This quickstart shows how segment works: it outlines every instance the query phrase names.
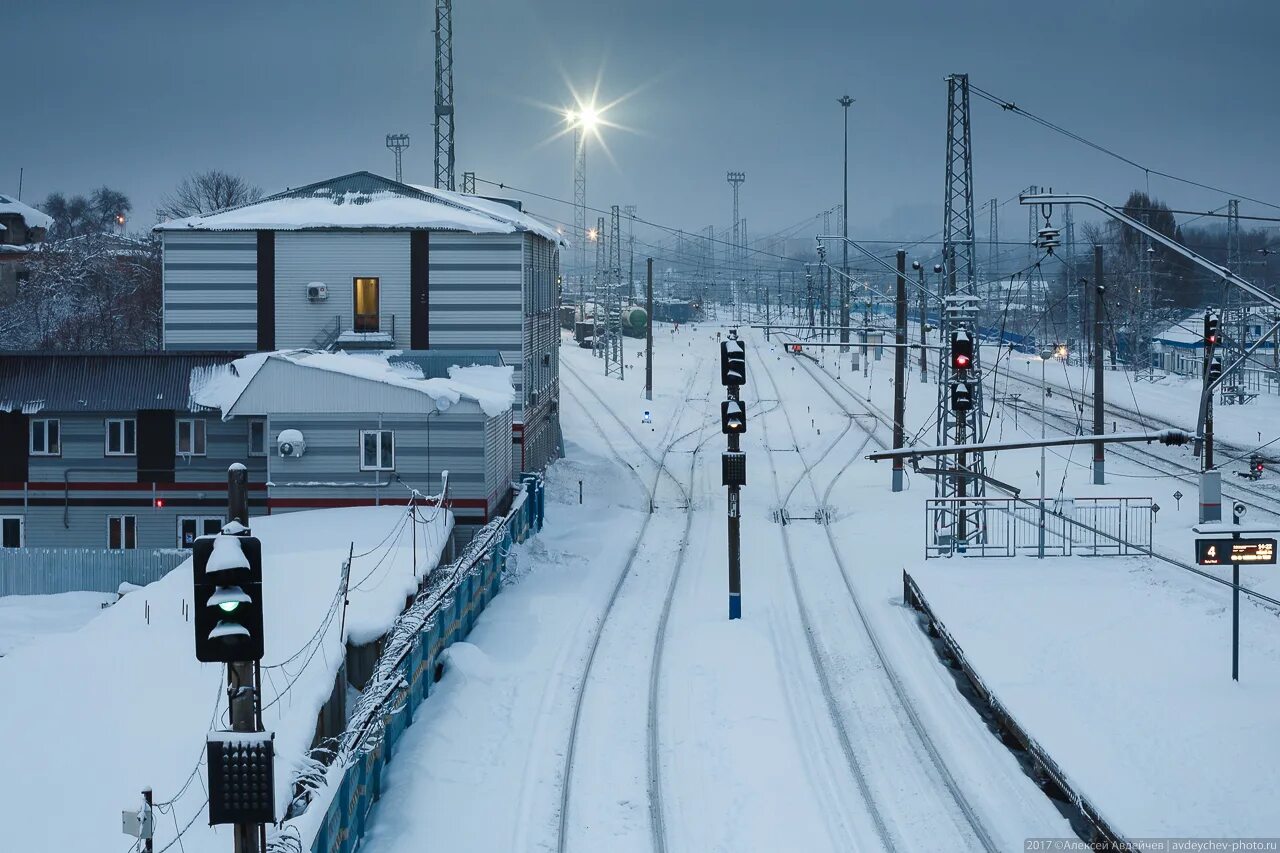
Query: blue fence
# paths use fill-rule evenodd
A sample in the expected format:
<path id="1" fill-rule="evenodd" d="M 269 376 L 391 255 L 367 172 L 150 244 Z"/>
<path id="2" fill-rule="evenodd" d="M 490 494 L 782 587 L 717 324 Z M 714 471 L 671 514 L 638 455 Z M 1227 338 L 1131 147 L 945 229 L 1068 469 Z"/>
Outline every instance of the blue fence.
<path id="1" fill-rule="evenodd" d="M 431 693 L 436 665 L 442 652 L 451 644 L 465 638 L 488 603 L 498 591 L 510 547 L 542 529 L 546 488 L 538 475 L 526 474 L 521 477 L 521 491 L 508 515 L 483 527 L 457 561 L 436 571 L 445 582 L 428 588 L 392 629 L 365 695 L 371 697 L 370 704 L 356 709 L 340 741 L 337 760 L 347 765 L 309 847 L 312 853 L 353 853 L 364 835 L 373 805 L 380 798 L 383 774 L 405 729 L 412 723 L 419 706 Z M 397 643 L 397 630 L 407 627 L 412 631 L 407 642 Z M 377 695 L 384 684 L 385 694 Z"/>

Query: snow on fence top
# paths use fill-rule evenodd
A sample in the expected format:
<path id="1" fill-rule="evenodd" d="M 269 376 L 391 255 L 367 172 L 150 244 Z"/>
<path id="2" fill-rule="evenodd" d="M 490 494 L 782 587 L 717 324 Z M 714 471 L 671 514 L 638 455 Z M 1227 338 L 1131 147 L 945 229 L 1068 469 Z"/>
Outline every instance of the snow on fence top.
<path id="1" fill-rule="evenodd" d="M 489 418 L 509 411 L 514 401 L 513 367 L 482 365 L 449 367 L 449 378 L 425 378 L 420 367 L 410 362 L 390 363 L 390 357 L 400 354 L 398 350 L 361 352 L 357 353 L 298 350 L 250 354 L 228 365 L 194 369 L 191 374 L 191 400 L 194 405 L 221 410 L 225 418 L 267 359 L 280 359 L 299 366 L 330 371 L 420 392 L 430 397 L 439 411 L 444 411 L 461 399 L 474 400 Z"/>

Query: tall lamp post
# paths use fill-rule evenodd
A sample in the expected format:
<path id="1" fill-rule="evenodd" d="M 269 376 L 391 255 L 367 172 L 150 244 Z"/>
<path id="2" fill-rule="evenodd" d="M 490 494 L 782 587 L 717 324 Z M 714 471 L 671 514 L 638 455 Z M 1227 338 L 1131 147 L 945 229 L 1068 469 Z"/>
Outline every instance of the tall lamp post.
<path id="1" fill-rule="evenodd" d="M 848 234 L 848 108 L 855 100 L 846 94 L 837 100 L 843 109 L 844 123 L 843 182 L 842 231 L 842 273 L 840 306 L 841 304 L 840 339 L 842 344 L 849 344 L 849 301 Z M 841 353 L 847 352 L 847 346 L 841 346 Z"/>

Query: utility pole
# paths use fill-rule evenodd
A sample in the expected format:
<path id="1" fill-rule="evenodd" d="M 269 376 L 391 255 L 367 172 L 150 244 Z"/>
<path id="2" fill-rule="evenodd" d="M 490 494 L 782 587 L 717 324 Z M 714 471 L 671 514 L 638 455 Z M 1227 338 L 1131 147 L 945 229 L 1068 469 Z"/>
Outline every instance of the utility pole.
<path id="1" fill-rule="evenodd" d="M 725 178 L 732 187 L 733 200 L 732 219 L 732 238 L 728 253 L 729 259 L 728 279 L 730 283 L 731 293 L 735 293 L 739 274 L 738 266 L 740 262 L 739 252 L 741 243 L 741 223 L 739 217 L 739 187 L 745 180 L 745 171 L 728 171 Z"/>
<path id="2" fill-rule="evenodd" d="M 921 345 L 920 358 L 920 378 L 922 384 L 927 384 L 928 378 L 928 365 L 927 332 L 926 316 L 927 312 L 925 274 L 923 264 L 916 260 L 913 264 L 918 273 L 919 335 L 919 341 Z"/>
<path id="3" fill-rule="evenodd" d="M 1104 428 L 1104 335 L 1104 306 L 1103 301 L 1105 290 L 1103 275 L 1103 248 L 1099 245 L 1094 245 L 1094 317 L 1093 340 L 1093 425 L 1094 435 L 1102 435 Z M 1105 485 L 1105 444 L 1100 441 L 1094 443 L 1093 452 L 1093 484 L 1098 485 Z"/>
<path id="4" fill-rule="evenodd" d="M 260 670 L 258 661 L 236 661 L 227 663 L 227 690 L 232 732 L 262 732 L 260 704 Z M 226 521 L 228 525 L 236 522 L 247 530 L 249 521 L 247 470 L 243 464 L 235 463 L 228 468 L 228 503 Z M 234 853 L 265 853 L 266 845 L 265 824 L 237 823 L 233 825 Z"/>
<path id="5" fill-rule="evenodd" d="M 587 245 L 588 239 L 586 204 L 586 164 L 587 130 L 583 126 L 582 120 L 574 115 L 573 122 L 574 158 L 573 178 L 574 188 L 574 223 L 576 272 L 580 283 L 580 288 L 584 286 L 587 273 Z"/>
<path id="6" fill-rule="evenodd" d="M 653 341 L 653 258 L 647 258 L 646 308 L 647 316 L 646 339 L 646 366 L 645 399 L 652 401 L 653 376 L 652 371 Z"/>
<path id="7" fill-rule="evenodd" d="M 849 290 L 848 237 L 848 108 L 855 100 L 846 94 L 837 101 L 843 107 L 844 127 L 844 151 L 842 223 L 842 269 L 843 275 L 840 286 L 841 334 L 840 341 L 843 345 L 850 342 L 849 328 L 849 313 L 850 309 Z M 847 345 L 839 350 L 842 354 L 848 351 Z"/>
<path id="8" fill-rule="evenodd" d="M 906 251 L 898 250 L 896 255 L 897 265 L 896 292 L 896 345 L 894 355 L 894 401 L 893 446 L 896 450 L 904 445 L 905 398 L 907 347 Z M 904 460 L 897 458 L 893 461 L 892 478 L 892 491 L 899 492 L 904 489 Z"/>
<path id="9" fill-rule="evenodd" d="M 628 286 L 628 301 L 635 299 L 634 265 L 634 251 L 635 243 L 634 228 L 637 209 L 636 205 L 628 205 L 623 209 L 628 219 L 628 241 L 629 263 Z M 684 254 L 682 250 L 677 256 L 683 258 Z"/>

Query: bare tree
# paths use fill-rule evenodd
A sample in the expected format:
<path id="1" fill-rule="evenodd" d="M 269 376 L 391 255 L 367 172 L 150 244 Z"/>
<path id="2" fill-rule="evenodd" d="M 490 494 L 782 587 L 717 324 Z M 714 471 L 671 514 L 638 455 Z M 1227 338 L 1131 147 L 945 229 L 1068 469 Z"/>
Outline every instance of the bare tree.
<path id="1" fill-rule="evenodd" d="M 173 193 L 164 197 L 157 212 L 162 219 L 179 219 L 213 212 L 257 201 L 264 194 L 260 188 L 249 183 L 239 176 L 216 170 L 212 170 L 188 176 L 182 180 Z"/>

